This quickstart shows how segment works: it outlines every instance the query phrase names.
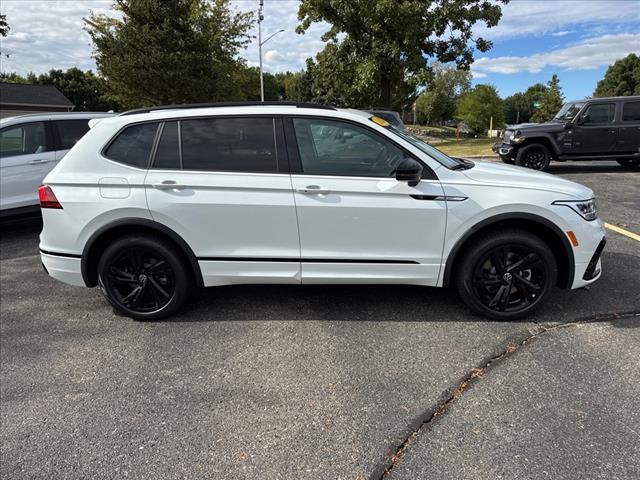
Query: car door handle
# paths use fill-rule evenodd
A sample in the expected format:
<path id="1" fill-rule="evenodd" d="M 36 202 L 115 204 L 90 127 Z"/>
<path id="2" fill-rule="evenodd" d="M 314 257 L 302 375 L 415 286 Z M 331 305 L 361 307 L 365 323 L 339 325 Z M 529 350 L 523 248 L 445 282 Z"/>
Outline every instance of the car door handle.
<path id="1" fill-rule="evenodd" d="M 330 192 L 328 189 L 323 189 L 316 185 L 309 185 L 309 186 L 301 188 L 297 188 L 296 190 L 298 193 L 307 194 L 326 194 Z"/>
<path id="2" fill-rule="evenodd" d="M 43 159 L 37 159 L 26 162 L 30 165 L 35 165 L 47 163 L 47 160 Z"/>
<path id="3" fill-rule="evenodd" d="M 185 188 L 183 185 L 178 185 L 175 181 L 171 180 L 166 180 L 161 183 L 156 183 L 152 184 L 152 187 L 159 190 L 177 190 Z"/>

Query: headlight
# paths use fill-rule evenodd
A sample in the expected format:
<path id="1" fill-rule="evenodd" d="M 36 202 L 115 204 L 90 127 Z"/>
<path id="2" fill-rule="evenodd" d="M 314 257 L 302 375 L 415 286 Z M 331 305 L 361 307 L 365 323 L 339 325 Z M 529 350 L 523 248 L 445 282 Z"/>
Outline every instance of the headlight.
<path id="1" fill-rule="evenodd" d="M 518 130 L 511 132 L 508 138 L 509 138 L 510 143 L 520 143 L 524 141 L 526 137 L 522 136 L 522 132 Z"/>
<path id="2" fill-rule="evenodd" d="M 561 200 L 552 202 L 555 205 L 563 205 L 569 207 L 581 216 L 588 221 L 594 221 L 597 217 L 597 208 L 596 203 L 594 198 L 587 200 L 580 200 L 576 201 L 572 200 Z"/>

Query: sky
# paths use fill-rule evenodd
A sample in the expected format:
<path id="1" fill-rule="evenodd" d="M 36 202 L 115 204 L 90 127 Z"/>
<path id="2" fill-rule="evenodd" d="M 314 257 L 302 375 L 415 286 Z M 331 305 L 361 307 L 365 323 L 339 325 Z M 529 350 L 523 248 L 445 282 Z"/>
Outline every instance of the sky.
<path id="1" fill-rule="evenodd" d="M 488 53 L 476 52 L 476 60 L 472 66 L 473 84 L 488 83 L 495 85 L 503 98 L 538 82 L 546 83 L 554 73 L 558 73 L 566 100 L 583 98 L 592 94 L 598 80 L 602 78 L 608 65 L 630 53 L 640 54 L 640 0 L 512 0 L 503 10 L 503 16 L 497 27 L 489 29 L 483 24 L 477 24 L 473 33 L 493 42 L 493 47 Z M 0 12 L 6 15 L 11 30 L 6 38 L 0 39 L 0 71 L 25 74 L 31 71 L 41 73 L 53 68 L 65 69 L 75 66 L 82 69 L 95 69 L 90 39 L 83 29 L 83 19 L 91 12 L 110 13 L 111 0 L 1 0 Z M 281 29 L 285 29 L 263 46 L 263 62 L 265 71 L 273 72 L 302 70 L 308 57 L 312 57 L 324 47 L 320 37 L 328 28 L 326 24 L 315 24 L 303 35 L 296 34 L 298 0 L 265 0 L 263 30 L 263 38 Z M 240 54 L 251 65 L 258 65 L 257 28 L 252 33 L 255 37 L 249 47 Z M 258 0 L 232 0 L 232 7 L 242 11 L 257 10 Z"/>

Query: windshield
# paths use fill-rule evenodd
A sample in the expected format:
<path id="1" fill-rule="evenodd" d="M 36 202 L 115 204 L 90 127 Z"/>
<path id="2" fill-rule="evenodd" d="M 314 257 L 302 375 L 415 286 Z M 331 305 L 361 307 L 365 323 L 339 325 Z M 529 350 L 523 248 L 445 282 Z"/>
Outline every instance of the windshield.
<path id="1" fill-rule="evenodd" d="M 554 120 L 558 120 L 567 121 L 573 119 L 582 108 L 584 105 L 584 103 L 577 102 L 577 103 L 565 103 L 561 109 L 554 118 Z"/>
<path id="2" fill-rule="evenodd" d="M 460 164 L 464 166 L 464 163 L 456 159 L 450 157 L 407 131 L 392 125 L 385 126 L 385 128 L 405 140 L 443 165 L 448 168 L 460 168 Z"/>

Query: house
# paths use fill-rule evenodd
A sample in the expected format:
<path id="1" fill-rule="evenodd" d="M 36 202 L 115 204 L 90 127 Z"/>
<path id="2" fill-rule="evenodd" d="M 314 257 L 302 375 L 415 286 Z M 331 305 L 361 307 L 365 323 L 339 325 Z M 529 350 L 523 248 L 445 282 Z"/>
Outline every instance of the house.
<path id="1" fill-rule="evenodd" d="M 75 107 L 58 89 L 50 85 L 40 85 L 9 83 L 0 83 L 0 118 L 40 112 L 65 112 L 72 111 Z"/>

